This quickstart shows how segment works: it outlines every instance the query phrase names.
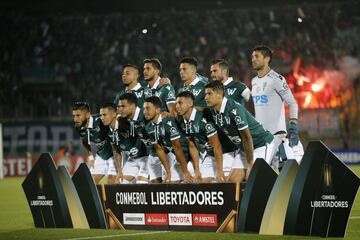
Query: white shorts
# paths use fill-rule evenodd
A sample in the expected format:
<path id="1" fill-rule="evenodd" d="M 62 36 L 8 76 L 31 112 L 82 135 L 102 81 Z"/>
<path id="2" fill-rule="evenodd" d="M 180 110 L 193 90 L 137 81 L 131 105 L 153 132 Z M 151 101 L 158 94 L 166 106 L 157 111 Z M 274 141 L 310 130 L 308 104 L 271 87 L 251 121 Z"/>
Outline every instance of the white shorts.
<path id="1" fill-rule="evenodd" d="M 271 167 L 271 163 L 274 155 L 274 151 L 273 150 L 275 146 L 274 145 L 274 140 L 272 140 L 271 143 L 268 144 L 268 143 L 264 146 L 254 149 L 253 155 L 254 159 L 254 164 L 257 158 L 261 158 L 264 159 Z"/>
<path id="2" fill-rule="evenodd" d="M 289 140 L 290 139 L 286 138 L 286 134 L 276 134 L 278 135 L 274 135 L 274 144 L 273 155 L 274 157 L 273 162 L 273 166 L 278 166 L 278 162 L 280 158 L 280 156 L 276 157 L 276 155 L 279 151 L 279 147 L 282 142 L 283 142 L 285 152 L 287 159 L 295 159 L 299 165 L 304 154 L 304 151 L 302 143 L 299 140 L 298 144 L 292 147 L 289 146 Z"/>
<path id="3" fill-rule="evenodd" d="M 284 142 L 284 147 L 287 158 L 288 159 L 295 159 L 299 165 L 301 161 L 304 154 L 304 151 L 302 143 L 301 144 L 300 139 L 298 143 L 298 144 L 292 147 L 289 146 L 289 141 L 287 137 Z"/>
<path id="4" fill-rule="evenodd" d="M 150 181 L 155 179 L 160 178 L 164 179 L 165 177 L 166 172 L 159 158 L 155 156 L 149 156 L 148 165 L 149 173 L 150 177 Z M 171 181 L 177 181 L 182 180 L 184 179 L 180 164 L 177 160 L 175 155 L 171 152 L 170 151 L 167 155 L 169 163 L 171 176 Z"/>
<path id="5" fill-rule="evenodd" d="M 94 163 L 94 167 L 91 167 L 90 170 L 91 174 L 94 175 L 106 175 L 117 176 L 117 170 L 114 161 L 113 157 L 112 157 L 107 160 L 102 159 L 99 155 L 96 154 Z"/>
<path id="6" fill-rule="evenodd" d="M 216 174 L 216 165 L 215 158 L 211 156 L 206 155 L 205 159 L 200 157 L 199 162 L 199 168 L 201 175 L 202 178 L 207 178 L 212 177 L 210 178 L 215 178 Z M 189 162 L 188 163 L 188 169 L 191 175 L 192 176 L 194 177 L 195 176 L 194 171 L 193 162 L 191 161 Z"/>
<path id="7" fill-rule="evenodd" d="M 136 177 L 140 176 L 146 178 L 148 178 L 148 168 L 147 163 L 148 157 L 146 156 L 144 157 L 136 158 L 136 159 L 129 157 L 125 163 L 123 165 L 123 175 L 126 176 L 131 176 Z"/>
<path id="8" fill-rule="evenodd" d="M 223 167 L 224 175 L 227 176 L 230 174 L 231 169 L 247 169 L 247 164 L 246 159 L 241 158 L 241 156 L 240 151 L 233 151 L 235 152 L 224 153 L 223 156 Z"/>

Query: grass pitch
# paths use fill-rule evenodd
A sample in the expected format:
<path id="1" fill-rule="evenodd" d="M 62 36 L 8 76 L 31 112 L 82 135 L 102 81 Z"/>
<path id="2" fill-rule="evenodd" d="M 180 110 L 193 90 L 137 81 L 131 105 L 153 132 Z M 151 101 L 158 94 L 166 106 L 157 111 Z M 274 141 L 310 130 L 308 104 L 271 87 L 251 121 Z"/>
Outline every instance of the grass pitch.
<path id="1" fill-rule="evenodd" d="M 148 231 L 138 231 L 128 230 L 124 231 L 118 230 L 97 230 L 59 229 L 35 229 L 30 210 L 27 204 L 25 196 L 22 189 L 21 184 L 24 178 L 7 178 L 0 181 L 0 240 L 11 239 L 52 239 L 56 240 L 65 239 L 69 240 L 102 239 L 183 239 L 194 239 L 199 240 L 204 239 L 208 240 L 247 239 L 321 239 L 323 238 L 290 236 L 266 236 L 254 234 L 220 233 L 222 234 L 211 233 L 189 232 L 170 232 Z M 352 209 L 345 239 L 360 239 L 360 198 L 358 193 Z M 352 166 L 351 168 L 360 178 L 360 166 Z"/>

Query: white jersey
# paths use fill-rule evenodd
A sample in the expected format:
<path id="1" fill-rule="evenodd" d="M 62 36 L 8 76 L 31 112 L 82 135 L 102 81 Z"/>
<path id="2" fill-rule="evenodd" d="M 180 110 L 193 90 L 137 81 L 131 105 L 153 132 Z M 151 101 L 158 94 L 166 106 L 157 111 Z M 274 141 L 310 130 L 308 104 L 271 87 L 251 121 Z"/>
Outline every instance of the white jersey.
<path id="1" fill-rule="evenodd" d="M 273 134 L 277 133 L 279 131 L 286 131 L 285 110 L 284 101 L 288 103 L 290 107 L 290 118 L 298 118 L 298 107 L 295 99 L 289 88 L 287 83 L 284 77 L 272 70 L 270 70 L 266 75 L 260 78 L 257 76 L 252 79 L 252 93 L 255 111 L 255 116 L 256 120 L 260 122 L 263 126 Z"/>

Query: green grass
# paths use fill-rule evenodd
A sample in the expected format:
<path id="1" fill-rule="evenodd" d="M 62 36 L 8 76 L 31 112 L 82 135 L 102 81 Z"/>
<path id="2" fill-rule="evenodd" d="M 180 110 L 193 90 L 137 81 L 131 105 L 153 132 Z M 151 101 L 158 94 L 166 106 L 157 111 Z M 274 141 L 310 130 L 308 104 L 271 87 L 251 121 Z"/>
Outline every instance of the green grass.
<path id="1" fill-rule="evenodd" d="M 252 234 L 235 234 L 225 233 L 219 234 L 211 233 L 189 232 L 153 232 L 139 231 L 101 230 L 55 229 L 38 229 L 34 228 L 33 222 L 30 210 L 27 204 L 25 196 L 22 189 L 21 184 L 24 178 L 7 178 L 0 181 L 0 239 L 61 239 L 82 238 L 100 236 L 96 239 L 174 239 L 194 239 L 199 240 L 204 239 L 209 240 L 214 239 L 218 240 L 225 239 L 298 239 L 323 239 L 321 238 L 290 236 L 264 236 Z M 360 239 L 360 218 L 350 219 L 345 239 Z M 358 193 L 350 216 L 360 217 L 360 198 Z M 352 170 L 360 177 L 360 166 L 352 166 Z M 117 235 L 123 235 L 122 237 Z"/>

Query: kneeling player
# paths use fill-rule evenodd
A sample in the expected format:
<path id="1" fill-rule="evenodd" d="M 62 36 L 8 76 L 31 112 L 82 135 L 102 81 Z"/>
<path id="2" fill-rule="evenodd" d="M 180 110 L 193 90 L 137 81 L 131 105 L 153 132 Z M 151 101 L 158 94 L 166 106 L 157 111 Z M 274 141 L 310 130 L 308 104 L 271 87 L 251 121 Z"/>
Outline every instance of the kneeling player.
<path id="1" fill-rule="evenodd" d="M 129 124 L 129 129 L 125 131 L 118 131 L 119 143 L 121 150 L 124 155 L 123 172 L 124 178 L 124 182 L 132 182 L 136 177 L 136 183 L 148 183 L 148 168 L 147 164 L 148 158 L 148 152 L 146 147 L 141 140 L 139 133 L 144 132 L 144 120 L 143 115 L 141 109 L 137 105 L 137 98 L 134 94 L 130 93 L 126 93 L 120 96 L 119 103 L 118 113 L 120 114 L 121 118 L 125 118 Z"/>
<path id="2" fill-rule="evenodd" d="M 76 102 L 73 106 L 72 114 L 76 129 L 80 135 L 83 145 L 87 151 L 88 155 L 88 164 L 95 183 L 99 183 L 104 176 L 108 176 L 108 183 L 115 183 L 115 181 L 117 174 L 113 158 L 111 145 L 107 138 L 107 135 L 109 130 L 107 126 L 104 126 L 99 117 L 92 116 L 90 112 L 90 108 L 88 104 L 84 102 Z M 97 146 L 96 157 L 93 156 L 91 147 L 91 143 L 93 143 Z"/>
<path id="3" fill-rule="evenodd" d="M 224 182 L 225 180 L 223 170 L 223 163 L 222 148 L 214 124 L 206 120 L 203 116 L 203 112 L 196 110 L 194 106 L 194 95 L 189 91 L 185 91 L 177 94 L 176 106 L 177 114 L 182 117 L 181 123 L 181 128 L 185 133 L 191 143 L 195 144 L 200 154 L 200 160 L 199 167 L 203 182 L 211 182 L 215 177 L 217 182 Z"/>
<path id="4" fill-rule="evenodd" d="M 216 125 L 221 128 L 232 142 L 245 150 L 248 168 L 247 174 L 249 173 L 254 161 L 259 158 L 264 159 L 270 166 L 273 156 L 273 151 L 274 143 L 272 134 L 264 129 L 260 123 L 256 121 L 252 115 L 240 104 L 231 99 L 226 98 L 224 95 L 224 89 L 223 84 L 217 81 L 212 81 L 205 86 L 205 99 L 207 104 L 210 108 L 210 112 Z"/>
<path id="5" fill-rule="evenodd" d="M 166 172 L 165 180 L 176 182 L 183 180 L 188 183 L 194 181 L 187 168 L 187 160 L 189 159 L 188 154 L 184 154 L 188 148 L 186 138 L 179 131 L 174 119 L 171 117 L 164 117 L 161 113 L 161 107 L 162 103 L 159 97 L 150 97 L 145 99 L 144 106 L 144 113 L 145 119 L 149 121 L 145 129 L 148 137 L 152 146 L 155 151 L 157 156 L 151 157 L 151 162 L 149 159 L 149 164 L 150 180 L 157 182 L 160 182 L 162 175 L 160 160 Z"/>

